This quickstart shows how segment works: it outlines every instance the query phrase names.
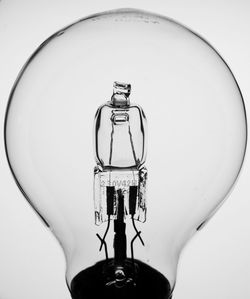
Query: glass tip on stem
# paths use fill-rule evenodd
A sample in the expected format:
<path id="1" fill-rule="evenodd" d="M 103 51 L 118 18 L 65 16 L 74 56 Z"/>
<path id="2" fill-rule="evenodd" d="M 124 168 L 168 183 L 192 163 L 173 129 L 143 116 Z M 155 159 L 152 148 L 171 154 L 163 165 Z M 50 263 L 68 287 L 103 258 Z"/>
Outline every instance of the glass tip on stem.
<path id="1" fill-rule="evenodd" d="M 113 94 L 111 98 L 111 104 L 116 107 L 120 107 L 129 106 L 130 104 L 130 99 L 129 99 L 131 88 L 131 84 L 119 82 L 115 81 L 113 85 Z"/>

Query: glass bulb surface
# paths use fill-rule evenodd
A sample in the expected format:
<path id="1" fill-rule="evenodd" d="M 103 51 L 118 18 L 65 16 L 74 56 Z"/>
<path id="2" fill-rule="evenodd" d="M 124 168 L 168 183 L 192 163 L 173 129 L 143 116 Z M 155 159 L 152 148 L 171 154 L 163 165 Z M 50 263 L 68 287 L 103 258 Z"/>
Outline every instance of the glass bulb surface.
<path id="1" fill-rule="evenodd" d="M 128 296 L 132 298 L 169 298 L 174 287 L 179 256 L 184 245 L 195 232 L 219 207 L 236 181 L 244 158 L 247 137 L 246 118 L 243 100 L 234 76 L 222 58 L 206 41 L 190 30 L 174 21 L 165 17 L 134 9 L 121 9 L 94 15 L 80 20 L 52 35 L 35 51 L 20 73 L 11 93 L 6 115 L 5 138 L 7 157 L 16 182 L 26 198 L 50 228 L 62 246 L 67 264 L 66 279 L 73 298 L 124 298 Z M 138 206 L 136 222 L 130 209 L 129 194 L 133 194 L 133 186 L 144 192 L 146 212 Z M 114 187 L 108 178 L 111 173 L 117 175 L 118 185 L 124 183 L 123 187 Z M 127 82 L 126 86 L 116 86 L 118 93 L 112 96 L 112 83 L 116 82 Z M 108 212 L 97 218 L 95 212 L 106 211 L 108 205 L 113 212 L 110 222 Z M 129 119 L 134 148 L 131 152 L 131 141 L 125 124 Z M 139 172 L 143 170 L 145 190 L 139 184 Z M 113 154 L 110 158 L 112 124 L 114 124 Z M 106 176 L 103 188 L 99 179 Z M 112 105 L 117 105 L 119 113 L 114 112 Z M 110 206 L 107 198 L 115 198 Z M 98 197 L 102 189 L 105 197 Z M 129 111 L 125 109 L 125 105 L 132 107 Z M 131 178 L 136 174 L 138 181 Z M 137 123 L 139 118 L 141 122 L 141 128 Z M 101 124 L 101 118 L 107 121 Z"/>

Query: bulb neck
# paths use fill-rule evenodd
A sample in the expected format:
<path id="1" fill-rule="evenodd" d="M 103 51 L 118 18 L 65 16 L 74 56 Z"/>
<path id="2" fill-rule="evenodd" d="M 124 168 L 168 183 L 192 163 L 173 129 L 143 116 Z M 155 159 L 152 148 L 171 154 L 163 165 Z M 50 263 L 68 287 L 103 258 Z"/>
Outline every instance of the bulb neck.
<path id="1" fill-rule="evenodd" d="M 160 272 L 146 264 L 138 260 L 125 259 L 124 263 L 125 267 L 124 268 L 125 274 L 131 275 L 132 280 L 129 281 L 121 286 L 115 283 L 107 284 L 107 280 L 109 280 L 116 276 L 115 268 L 111 266 L 115 263 L 113 259 L 101 261 L 79 273 L 72 281 L 70 285 L 70 290 L 72 299 L 118 299 L 172 299 L 172 290 L 169 282 Z M 131 271 L 133 263 L 136 265 L 136 272 Z"/>

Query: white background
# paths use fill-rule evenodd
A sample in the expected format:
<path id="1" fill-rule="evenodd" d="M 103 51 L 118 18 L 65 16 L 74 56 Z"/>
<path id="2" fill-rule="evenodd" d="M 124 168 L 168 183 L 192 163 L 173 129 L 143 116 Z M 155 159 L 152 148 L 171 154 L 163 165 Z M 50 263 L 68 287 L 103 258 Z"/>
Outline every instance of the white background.
<path id="1" fill-rule="evenodd" d="M 208 1 L 194 0 L 152 0 L 148 1 L 132 0 L 123 1 L 119 0 L 14 0 L 0 0 L 0 123 L 1 127 L 0 156 L 1 165 L 0 172 L 0 299 L 13 299 L 17 298 L 34 299 L 70 299 L 64 279 L 65 268 L 63 255 L 59 246 L 54 238 L 43 225 L 24 199 L 16 186 L 8 168 L 4 152 L 3 135 L 3 122 L 6 104 L 11 87 L 20 69 L 29 56 L 42 41 L 62 27 L 76 20 L 89 14 L 122 7 L 131 7 L 144 9 L 162 14 L 172 18 L 186 25 L 206 38 L 219 52 L 230 66 L 239 84 L 244 97 L 247 110 L 250 103 L 250 86 L 249 81 L 250 59 L 250 0 L 212 0 Z M 180 261 L 177 282 L 174 299 L 250 299 L 250 204 L 248 182 L 250 178 L 250 162 L 247 155 L 244 167 L 239 180 L 233 192 L 221 209 L 212 219 L 207 226 L 190 241 L 184 250 Z"/>

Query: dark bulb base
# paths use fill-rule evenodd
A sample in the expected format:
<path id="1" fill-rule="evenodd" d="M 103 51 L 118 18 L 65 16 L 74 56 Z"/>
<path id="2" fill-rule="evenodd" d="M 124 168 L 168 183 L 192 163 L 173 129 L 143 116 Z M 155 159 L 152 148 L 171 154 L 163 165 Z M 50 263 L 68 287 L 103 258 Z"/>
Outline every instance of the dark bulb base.
<path id="1" fill-rule="evenodd" d="M 159 272 L 148 265 L 137 260 L 133 261 L 136 265 L 136 273 L 132 281 L 130 281 L 121 287 L 118 287 L 114 284 L 107 284 L 107 279 L 105 271 L 107 267 L 107 263 L 112 263 L 112 260 L 107 261 L 101 261 L 95 264 L 95 265 L 84 270 L 75 276 L 71 283 L 70 288 L 72 299 L 148 299 L 170 299 L 172 298 L 170 285 L 168 280 Z M 131 264 L 131 260 L 127 259 L 126 262 Z"/>

